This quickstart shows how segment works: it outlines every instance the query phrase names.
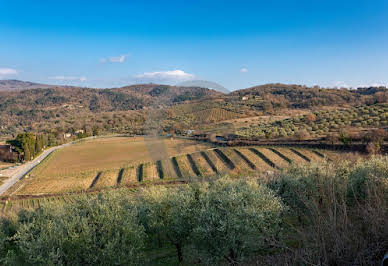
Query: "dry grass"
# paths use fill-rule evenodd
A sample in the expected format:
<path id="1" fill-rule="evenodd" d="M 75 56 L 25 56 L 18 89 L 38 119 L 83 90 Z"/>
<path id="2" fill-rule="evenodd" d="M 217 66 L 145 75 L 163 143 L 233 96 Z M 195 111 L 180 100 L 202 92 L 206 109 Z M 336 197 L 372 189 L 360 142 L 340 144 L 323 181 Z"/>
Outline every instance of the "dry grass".
<path id="1" fill-rule="evenodd" d="M 98 188 L 112 187 L 116 185 L 119 172 L 118 170 L 109 170 L 102 172 L 98 180 L 93 188 L 100 189 Z"/>
<path id="2" fill-rule="evenodd" d="M 278 167 L 281 168 L 285 168 L 289 166 L 289 163 L 283 159 L 278 155 L 270 150 L 265 148 L 255 148 L 259 151 L 271 161 Z"/>
<path id="3" fill-rule="evenodd" d="M 45 176 L 36 176 L 25 179 L 18 183 L 24 184 L 25 185 L 19 190 L 14 194 L 20 195 L 27 194 L 27 195 L 34 194 L 56 193 L 67 192 L 80 191 L 84 191 L 88 189 L 93 181 L 98 172 L 95 171 L 91 171 L 80 173 L 77 177 L 76 175 L 63 177 Z"/>
<path id="4" fill-rule="evenodd" d="M 298 164 L 303 164 L 307 163 L 306 160 L 305 160 L 296 154 L 291 151 L 290 149 L 286 148 L 280 148 L 276 147 L 275 149 L 281 153 L 285 156 L 292 160 L 293 163 Z"/>
<path id="5" fill-rule="evenodd" d="M 212 161 L 217 170 L 219 174 L 225 174 L 229 172 L 229 170 L 226 166 L 224 162 L 219 159 L 214 152 L 215 151 L 206 151 L 207 156 L 209 157 L 210 161 Z"/>
<path id="6" fill-rule="evenodd" d="M 175 157 L 178 163 L 179 167 L 183 177 L 185 178 L 196 177 L 196 175 L 193 171 L 187 158 L 187 157 L 182 155 L 182 156 Z"/>
<path id="7" fill-rule="evenodd" d="M 8 179 L 8 177 L 4 176 L 0 176 L 0 184 L 1 186 L 4 182 L 4 181 Z"/>
<path id="8" fill-rule="evenodd" d="M 160 180 L 158 169 L 158 161 L 160 161 L 163 179 L 178 179 L 171 157 L 175 156 L 183 178 L 198 177 L 194 171 L 198 169 L 201 177 L 209 177 L 219 174 L 239 175 L 243 174 L 248 175 L 258 172 L 275 171 L 276 169 L 272 167 L 247 147 L 236 148 L 257 168 L 253 170 L 234 150 L 235 148 L 218 148 L 235 166 L 232 171 L 219 155 L 206 144 L 180 139 L 173 140 L 160 138 L 156 139 L 132 138 L 123 138 L 113 137 L 111 138 L 98 139 L 78 144 L 56 151 L 37 167 L 32 172 L 29 176 L 11 188 L 7 195 L 22 195 L 45 194 L 84 191 L 110 187 L 132 185 L 139 182 L 140 165 L 142 165 L 142 175 L 141 180 L 146 183 Z M 289 163 L 272 151 L 263 147 L 252 147 L 259 151 L 279 168 L 288 168 Z M 276 149 L 296 164 L 308 164 L 305 160 L 287 148 L 276 147 Z M 313 161 L 322 161 L 321 157 L 307 149 L 295 149 Z M 213 171 L 199 150 L 205 153 L 217 170 L 217 174 Z M 190 154 L 195 166 L 193 170 L 193 168 L 186 154 Z M 96 178 L 98 172 L 102 174 Z M 121 178 L 118 184 L 119 175 Z"/>
<path id="9" fill-rule="evenodd" d="M 307 157 L 312 161 L 316 161 L 318 162 L 323 160 L 324 159 L 313 152 L 309 149 L 294 149 L 298 151 L 299 151 L 299 152 Z"/>
<path id="10" fill-rule="evenodd" d="M 191 155 L 198 169 L 203 177 L 205 177 L 215 175 L 214 171 L 211 168 L 206 161 L 201 155 L 200 153 L 195 153 Z"/>
<path id="11" fill-rule="evenodd" d="M 235 167 L 236 168 L 231 171 L 232 176 L 234 174 L 240 174 L 245 173 L 249 175 L 248 173 L 250 173 L 253 171 L 245 161 L 239 156 L 237 154 L 233 149 L 225 148 L 220 150 L 234 163 Z"/>
<path id="12" fill-rule="evenodd" d="M 179 154 L 184 154 L 202 150 L 210 147 L 209 145 L 188 140 L 159 138 L 148 138 L 138 137 L 134 138 L 122 137 L 114 137 L 110 138 L 101 138 L 70 146 L 58 151 L 52 161 L 39 175 L 52 176 L 50 175 L 60 176 L 72 174 L 90 170 L 101 171 L 116 168 L 116 169 L 123 168 L 136 163 L 154 161 Z"/>
<path id="13" fill-rule="evenodd" d="M 128 185 L 133 184 L 138 182 L 136 174 L 136 166 L 130 166 L 132 167 L 125 168 L 123 172 L 122 178 L 120 184 L 123 185 Z"/>
<path id="14" fill-rule="evenodd" d="M 15 165 L 14 163 L 9 163 L 0 161 L 0 169 L 8 167 Z"/>
<path id="15" fill-rule="evenodd" d="M 275 170 L 271 167 L 258 156 L 257 155 L 246 148 L 238 148 L 237 150 L 239 151 L 253 163 L 256 167 L 257 171 L 264 171 L 271 170 L 269 171 Z"/>
<path id="16" fill-rule="evenodd" d="M 164 177 L 162 178 L 167 179 L 177 179 L 178 177 L 174 169 L 172 162 L 170 158 L 168 158 L 161 161 L 162 165 L 162 166 Z"/>
<path id="17" fill-rule="evenodd" d="M 156 165 L 156 163 L 152 162 L 148 162 L 143 165 L 143 176 L 142 181 L 154 181 L 159 180 L 159 177 Z"/>

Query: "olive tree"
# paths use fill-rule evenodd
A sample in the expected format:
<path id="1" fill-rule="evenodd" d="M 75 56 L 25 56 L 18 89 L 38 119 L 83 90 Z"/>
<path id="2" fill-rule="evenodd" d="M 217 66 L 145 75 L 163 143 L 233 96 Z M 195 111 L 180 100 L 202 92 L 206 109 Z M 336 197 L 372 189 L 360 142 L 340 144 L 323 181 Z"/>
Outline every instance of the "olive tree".
<path id="1" fill-rule="evenodd" d="M 222 178 L 209 185 L 207 189 L 199 193 L 199 206 L 196 212 L 192 238 L 195 249 L 201 254 L 203 259 L 217 260 L 226 259 L 228 263 L 236 263 L 242 259 L 250 250 L 257 250 L 266 247 L 270 240 L 278 234 L 280 229 L 281 215 L 284 209 L 280 199 L 274 196 L 273 192 L 264 186 L 259 186 L 255 181 L 248 181 L 245 179 L 235 180 L 228 178 Z"/>
<path id="2" fill-rule="evenodd" d="M 50 205 L 33 211 L 25 211 L 19 214 L 19 228 L 14 237 L 18 246 L 26 261 L 32 264 L 52 265 L 56 264 L 63 265 L 87 265 L 136 264 L 139 260 L 145 236 L 144 228 L 137 223 L 137 211 L 121 196 L 108 195 L 100 196 L 81 197 L 74 203 L 57 206 Z"/>
<path id="3" fill-rule="evenodd" d="M 192 231 L 194 218 L 194 213 L 196 206 L 195 194 L 196 193 L 194 188 L 186 185 L 178 188 L 154 187 L 144 190 L 139 200 L 143 215 L 142 221 L 149 235 L 156 234 L 166 240 L 176 248 L 178 258 L 179 262 L 183 261 L 183 247 L 187 242 Z"/>

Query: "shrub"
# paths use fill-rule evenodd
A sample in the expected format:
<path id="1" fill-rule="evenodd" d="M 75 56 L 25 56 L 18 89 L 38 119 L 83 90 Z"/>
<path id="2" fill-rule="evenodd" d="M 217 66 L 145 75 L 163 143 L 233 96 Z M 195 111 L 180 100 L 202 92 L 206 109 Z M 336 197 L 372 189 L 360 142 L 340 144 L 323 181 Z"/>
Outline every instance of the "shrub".
<path id="1" fill-rule="evenodd" d="M 290 208 L 290 212 L 297 216 L 299 221 L 301 222 L 303 217 L 306 218 L 312 215 L 308 211 L 312 209 L 312 205 L 317 204 L 322 204 L 326 197 L 325 192 L 320 190 L 324 189 L 327 182 L 337 182 L 333 176 L 335 176 L 337 171 L 341 172 L 341 171 L 346 165 L 340 167 L 334 168 L 333 165 L 326 162 L 319 164 L 314 164 L 302 166 L 294 165 L 274 178 L 269 180 L 268 187 L 274 190 L 278 196 L 280 196 L 285 204 Z"/>
<path id="2" fill-rule="evenodd" d="M 305 218 L 303 223 L 290 222 L 288 231 L 296 233 L 292 237 L 301 241 L 287 246 L 285 250 L 292 251 L 271 258 L 272 264 L 281 264 L 346 265 L 378 265 L 386 251 L 388 230 L 388 184 L 387 180 L 388 164 L 388 158 L 375 157 L 366 162 L 358 162 L 354 167 L 351 163 L 313 165 L 302 167 L 295 167 L 270 179 L 269 184 L 278 194 L 289 207 L 291 214 L 298 214 Z"/>
<path id="3" fill-rule="evenodd" d="M 310 133 L 307 130 L 303 129 L 301 130 L 299 130 L 295 135 L 295 137 L 299 140 L 306 140 L 310 137 Z"/>
<path id="4" fill-rule="evenodd" d="M 350 202 L 359 201 L 364 201 L 369 198 L 379 195 L 385 197 L 388 201 L 388 157 L 375 157 L 365 162 L 359 162 L 352 170 L 349 175 L 349 185 L 347 191 L 347 195 Z"/>
<path id="5" fill-rule="evenodd" d="M 15 235 L 17 228 L 17 224 L 12 221 L 13 220 L 6 219 L 2 219 L 0 222 L 0 264 L 3 265 L 8 265 L 6 264 L 15 265 L 19 263 L 17 263 L 18 259 L 17 253 L 18 249 L 14 242 L 11 238 Z"/>

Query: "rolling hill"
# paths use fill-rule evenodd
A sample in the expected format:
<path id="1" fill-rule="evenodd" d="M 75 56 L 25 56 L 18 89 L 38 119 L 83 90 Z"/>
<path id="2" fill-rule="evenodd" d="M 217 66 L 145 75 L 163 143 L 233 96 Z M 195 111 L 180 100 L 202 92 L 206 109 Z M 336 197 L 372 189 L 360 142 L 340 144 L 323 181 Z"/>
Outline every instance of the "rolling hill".
<path id="1" fill-rule="evenodd" d="M 382 103 L 388 103 L 388 90 L 383 87 L 360 88 L 356 90 L 336 89 L 328 89 L 317 87 L 308 87 L 300 85 L 272 84 L 261 85 L 225 94 L 211 89 L 196 87 L 185 87 L 155 84 L 137 84 L 118 88 L 106 89 L 98 89 L 74 87 L 56 87 L 33 89 L 19 89 L 0 91 L 0 137 L 4 138 L 22 132 L 29 131 L 37 133 L 44 132 L 50 132 L 60 136 L 65 132 L 74 131 L 83 128 L 90 134 L 93 128 L 97 128 L 99 132 L 110 133 L 143 134 L 148 130 L 158 133 L 175 132 L 179 134 L 189 129 L 209 131 L 214 132 L 215 123 L 233 119 L 255 117 L 258 124 L 257 117 L 290 114 L 294 113 L 349 108 L 363 105 L 367 106 Z M 246 128 L 251 127 L 250 120 L 246 120 Z M 256 134 L 257 130 L 249 135 Z M 219 132 L 223 134 L 232 132 Z M 233 124 L 228 127 L 234 128 Z"/>
<path id="2" fill-rule="evenodd" d="M 0 91 L 7 91 L 20 90 L 33 89 L 42 88 L 42 89 L 46 88 L 50 88 L 55 87 L 54 85 L 42 84 L 25 81 L 15 80 L 0 80 Z"/>

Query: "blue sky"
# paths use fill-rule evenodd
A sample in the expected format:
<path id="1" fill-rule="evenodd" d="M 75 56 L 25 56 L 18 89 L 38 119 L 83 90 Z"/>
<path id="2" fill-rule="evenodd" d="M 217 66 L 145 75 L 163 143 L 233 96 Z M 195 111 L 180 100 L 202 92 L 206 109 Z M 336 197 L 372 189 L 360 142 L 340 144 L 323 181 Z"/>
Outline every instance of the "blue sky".
<path id="1" fill-rule="evenodd" d="M 217 82 L 231 90 L 272 82 L 292 83 L 327 86 L 357 86 L 377 84 L 388 84 L 388 1 L 379 0 L 367 1 L 358 0 L 348 1 L 317 0 L 291 1 L 227 1 L 196 0 L 176 1 L 34 1 L 0 0 L 0 79 L 18 79 L 44 83 L 77 85 L 96 87 L 113 87 L 136 83 L 149 82 L 173 84 L 190 79 L 201 79 Z"/>

